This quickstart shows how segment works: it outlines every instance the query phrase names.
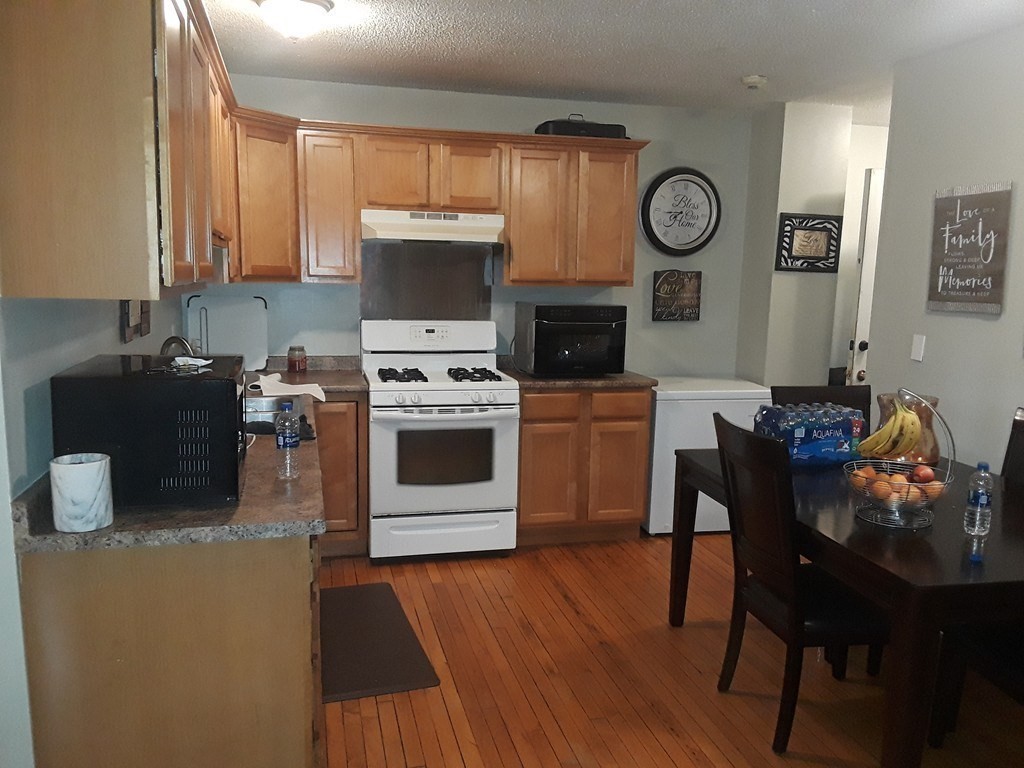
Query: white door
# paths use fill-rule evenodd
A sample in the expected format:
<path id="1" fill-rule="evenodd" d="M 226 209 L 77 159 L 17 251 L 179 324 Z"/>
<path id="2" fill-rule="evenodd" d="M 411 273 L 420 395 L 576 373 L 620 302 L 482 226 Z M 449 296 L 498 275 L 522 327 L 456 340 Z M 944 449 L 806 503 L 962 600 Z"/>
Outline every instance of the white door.
<path id="1" fill-rule="evenodd" d="M 873 291 L 884 178 L 884 169 L 868 169 L 865 174 L 865 187 L 860 248 L 858 258 L 860 270 L 858 298 L 848 366 L 850 384 L 870 383 L 868 363 L 869 338 Z"/>

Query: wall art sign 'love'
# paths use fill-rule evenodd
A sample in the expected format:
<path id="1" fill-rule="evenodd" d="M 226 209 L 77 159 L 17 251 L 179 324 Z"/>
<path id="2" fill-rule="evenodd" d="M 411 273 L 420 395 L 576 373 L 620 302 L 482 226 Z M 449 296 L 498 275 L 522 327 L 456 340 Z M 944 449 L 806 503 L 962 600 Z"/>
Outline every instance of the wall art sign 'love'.
<path id="1" fill-rule="evenodd" d="M 927 306 L 929 310 L 991 314 L 1000 314 L 1002 310 L 1011 196 L 1011 184 L 1006 182 L 985 185 L 961 186 L 936 192 L 932 251 Z"/>

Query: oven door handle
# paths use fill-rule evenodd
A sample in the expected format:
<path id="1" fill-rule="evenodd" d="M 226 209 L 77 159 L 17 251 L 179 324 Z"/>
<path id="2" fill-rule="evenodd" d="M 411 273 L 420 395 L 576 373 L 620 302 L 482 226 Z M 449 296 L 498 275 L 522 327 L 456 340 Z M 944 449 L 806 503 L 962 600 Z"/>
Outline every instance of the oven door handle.
<path id="1" fill-rule="evenodd" d="M 393 410 L 374 408 L 370 409 L 370 421 L 385 422 L 437 422 L 441 421 L 452 422 L 518 420 L 520 416 L 520 410 L 518 406 L 513 407 L 461 413 L 426 411 Z"/>

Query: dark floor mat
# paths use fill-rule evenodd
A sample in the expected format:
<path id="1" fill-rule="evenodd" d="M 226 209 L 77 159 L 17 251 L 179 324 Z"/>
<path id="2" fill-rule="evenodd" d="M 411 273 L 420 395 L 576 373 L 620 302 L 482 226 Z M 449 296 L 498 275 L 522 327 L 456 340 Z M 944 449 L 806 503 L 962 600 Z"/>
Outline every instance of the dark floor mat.
<path id="1" fill-rule="evenodd" d="M 436 686 L 439 682 L 389 582 L 321 589 L 321 608 L 322 694 L 325 702 L 339 701 Z"/>

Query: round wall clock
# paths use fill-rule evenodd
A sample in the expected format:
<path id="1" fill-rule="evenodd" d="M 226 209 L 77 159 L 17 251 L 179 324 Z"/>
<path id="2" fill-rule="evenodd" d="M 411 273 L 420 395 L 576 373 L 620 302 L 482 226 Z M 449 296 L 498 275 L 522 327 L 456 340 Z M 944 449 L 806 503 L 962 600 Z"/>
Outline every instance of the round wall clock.
<path id="1" fill-rule="evenodd" d="M 671 256 L 684 256 L 695 252 L 708 244 L 716 232 L 720 221 L 721 205 L 717 190 L 708 177 L 692 168 L 677 167 L 664 171 L 651 182 L 644 194 L 640 205 L 639 214 L 641 226 L 649 242 L 657 249 Z"/>

